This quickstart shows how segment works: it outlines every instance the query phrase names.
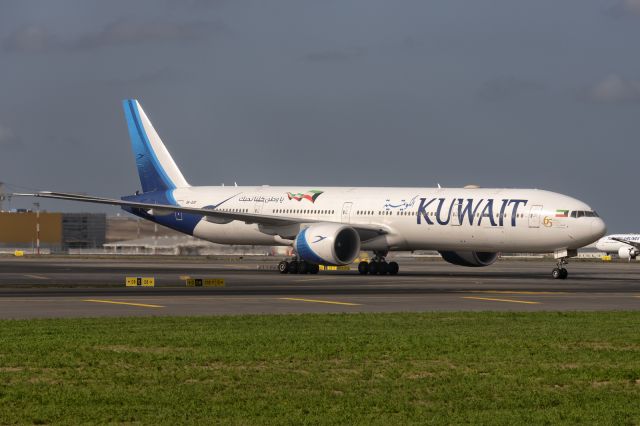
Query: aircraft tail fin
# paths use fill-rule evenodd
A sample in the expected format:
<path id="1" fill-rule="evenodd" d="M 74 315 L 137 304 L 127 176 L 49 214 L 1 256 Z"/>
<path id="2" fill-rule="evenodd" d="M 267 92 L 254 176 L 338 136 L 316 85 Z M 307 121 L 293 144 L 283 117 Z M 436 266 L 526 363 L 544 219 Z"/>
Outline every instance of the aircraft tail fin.
<path id="1" fill-rule="evenodd" d="M 143 192 L 147 192 L 174 189 L 178 187 L 188 187 L 189 185 L 182 174 L 137 100 L 133 99 L 123 100 L 123 105 L 129 133 Z"/>

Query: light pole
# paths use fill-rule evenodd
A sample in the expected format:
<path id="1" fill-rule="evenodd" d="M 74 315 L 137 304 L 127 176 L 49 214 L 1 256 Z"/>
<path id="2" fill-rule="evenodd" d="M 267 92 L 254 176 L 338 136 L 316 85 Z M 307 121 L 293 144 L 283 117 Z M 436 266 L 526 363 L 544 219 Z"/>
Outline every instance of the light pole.
<path id="1" fill-rule="evenodd" d="M 40 224 L 39 220 L 40 216 L 40 203 L 38 202 L 34 202 L 36 203 L 33 203 L 36 210 L 36 251 L 37 255 L 40 255 Z"/>

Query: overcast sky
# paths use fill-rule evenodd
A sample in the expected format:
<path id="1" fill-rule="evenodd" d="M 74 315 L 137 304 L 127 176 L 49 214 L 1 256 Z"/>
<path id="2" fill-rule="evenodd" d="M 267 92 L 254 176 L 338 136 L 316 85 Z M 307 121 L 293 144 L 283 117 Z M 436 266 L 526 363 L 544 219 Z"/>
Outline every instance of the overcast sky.
<path id="1" fill-rule="evenodd" d="M 271 0 L 35 1 L 1 1 L 0 7 L 0 180 L 12 184 L 8 190 L 30 189 L 74 191 L 114 197 L 134 192 L 139 185 L 121 107 L 122 98 L 138 98 L 190 184 L 292 184 L 317 187 L 333 185 L 380 186 L 460 186 L 472 183 L 487 187 L 535 187 L 561 192 L 585 201 L 599 211 L 613 232 L 638 232 L 640 154 L 640 0 L 541 0 L 289 1 Z M 116 209 L 43 200 L 43 208 L 116 213 Z M 12 200 L 11 208 L 31 206 L 32 200 Z"/>

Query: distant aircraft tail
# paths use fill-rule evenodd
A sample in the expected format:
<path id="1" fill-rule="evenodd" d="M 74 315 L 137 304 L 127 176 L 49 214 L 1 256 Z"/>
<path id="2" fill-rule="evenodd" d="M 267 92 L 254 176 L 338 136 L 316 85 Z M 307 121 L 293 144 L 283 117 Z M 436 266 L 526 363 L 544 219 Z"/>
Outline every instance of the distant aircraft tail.
<path id="1" fill-rule="evenodd" d="M 138 101 L 134 99 L 123 100 L 123 105 L 129 133 L 143 192 L 160 191 L 190 186 L 187 182 L 172 158 Z"/>

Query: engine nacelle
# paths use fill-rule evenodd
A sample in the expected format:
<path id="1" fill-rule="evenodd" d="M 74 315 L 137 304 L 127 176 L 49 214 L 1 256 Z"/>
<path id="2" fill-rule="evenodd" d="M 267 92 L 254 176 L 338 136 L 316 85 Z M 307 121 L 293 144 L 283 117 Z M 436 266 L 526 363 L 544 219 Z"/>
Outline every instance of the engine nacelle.
<path id="1" fill-rule="evenodd" d="M 344 265 L 352 263 L 360 253 L 360 238 L 358 233 L 352 228 L 348 226 L 337 224 L 321 223 L 312 225 L 304 229 L 299 233 L 294 242 L 294 247 L 299 257 L 305 261 L 317 264 Z"/>
<path id="2" fill-rule="evenodd" d="M 490 252 L 456 251 L 458 252 L 448 251 L 441 251 L 440 254 L 445 261 L 454 265 L 472 267 L 484 267 L 492 264 L 498 259 L 498 253 Z"/>
<path id="3" fill-rule="evenodd" d="M 640 253 L 640 252 L 637 248 L 626 246 L 624 246 L 619 248 L 618 252 L 618 256 L 622 259 L 635 260 L 636 258 Z"/>

